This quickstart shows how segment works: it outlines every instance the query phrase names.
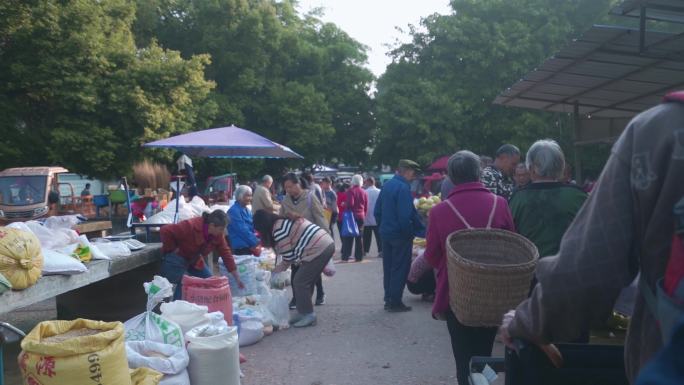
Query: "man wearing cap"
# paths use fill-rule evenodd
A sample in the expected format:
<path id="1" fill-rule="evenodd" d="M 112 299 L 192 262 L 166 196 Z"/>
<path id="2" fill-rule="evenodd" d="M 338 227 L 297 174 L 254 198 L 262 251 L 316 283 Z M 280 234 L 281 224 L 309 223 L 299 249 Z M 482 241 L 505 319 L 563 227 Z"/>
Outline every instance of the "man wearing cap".
<path id="1" fill-rule="evenodd" d="M 415 178 L 420 169 L 419 165 L 413 161 L 404 159 L 399 161 L 397 171 L 394 177 L 384 184 L 377 201 L 374 213 L 379 229 L 383 252 L 383 278 L 385 310 L 392 312 L 401 312 L 410 311 L 411 307 L 405 305 L 402 300 L 403 292 L 407 277 L 410 270 L 413 240 L 415 236 L 425 237 L 425 229 L 413 204 L 413 198 L 410 191 L 410 184 Z"/>

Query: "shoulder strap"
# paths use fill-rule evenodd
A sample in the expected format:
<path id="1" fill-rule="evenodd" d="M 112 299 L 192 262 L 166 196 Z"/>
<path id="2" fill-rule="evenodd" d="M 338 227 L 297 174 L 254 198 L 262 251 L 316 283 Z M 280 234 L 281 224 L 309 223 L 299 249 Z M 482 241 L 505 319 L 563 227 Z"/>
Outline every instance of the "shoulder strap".
<path id="1" fill-rule="evenodd" d="M 473 228 L 465 219 L 461 214 L 450 201 L 449 199 L 445 200 L 445 201 L 455 214 L 469 230 Z"/>
<path id="2" fill-rule="evenodd" d="M 498 195 L 492 194 L 494 202 L 493 201 L 493 206 L 489 216 L 488 222 L 486 227 L 487 229 L 491 229 L 492 222 L 496 211 L 498 201 L 497 196 Z"/>

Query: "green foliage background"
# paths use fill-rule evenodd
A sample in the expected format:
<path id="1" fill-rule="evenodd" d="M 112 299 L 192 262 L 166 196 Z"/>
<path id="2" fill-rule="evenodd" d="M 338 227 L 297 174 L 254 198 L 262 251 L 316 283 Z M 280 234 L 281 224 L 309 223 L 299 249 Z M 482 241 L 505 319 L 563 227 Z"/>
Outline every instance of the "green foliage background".
<path id="1" fill-rule="evenodd" d="M 236 124 L 289 146 L 306 157 L 306 161 L 196 160 L 201 177 L 235 170 L 244 178 L 252 178 L 263 172 L 279 173 L 285 167 L 337 162 L 369 168 L 410 157 L 428 165 L 435 158 L 463 148 L 490 155 L 503 143 L 514 143 L 524 150 L 537 138 L 553 138 L 560 142 L 571 161 L 575 155 L 572 146 L 573 123 L 569 115 L 544 113 L 492 105 L 494 97 L 595 22 L 620 23 L 605 16 L 615 0 L 451 0 L 452 14 L 427 16 L 419 25 L 409 27 L 411 42 L 394 46 L 390 53 L 393 62 L 378 80 L 365 67 L 367 49 L 334 24 L 322 22 L 320 10 L 305 15 L 296 11 L 297 1 L 253 0 L 11 0 L 0 2 L 0 167 L 58 164 L 76 172 L 106 179 L 128 174 L 133 163 L 146 157 L 172 165 L 172 151 L 140 149 L 145 142 L 195 130 Z M 586 174 L 597 175 L 607 155 L 606 146 L 581 149 Z"/>

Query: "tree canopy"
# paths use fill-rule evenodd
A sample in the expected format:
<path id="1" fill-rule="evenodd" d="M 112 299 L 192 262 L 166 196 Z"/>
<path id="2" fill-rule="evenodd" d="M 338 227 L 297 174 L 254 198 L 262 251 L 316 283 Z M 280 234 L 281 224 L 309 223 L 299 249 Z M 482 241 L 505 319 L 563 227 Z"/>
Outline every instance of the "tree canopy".
<path id="1" fill-rule="evenodd" d="M 375 160 L 392 164 L 400 157 L 410 157 L 427 164 L 437 156 L 451 153 L 459 149 L 469 149 L 478 153 L 491 155 L 502 143 L 514 143 L 525 149 L 534 140 L 547 137 L 557 139 L 568 151 L 571 140 L 572 126 L 567 116 L 528 111 L 492 105 L 495 96 L 592 24 L 597 15 L 606 15 L 611 0 L 451 0 L 454 13 L 447 15 L 433 15 L 423 19 L 421 25 L 411 29 L 412 41 L 395 48 L 392 52 L 393 62 L 378 82 L 377 103 L 378 145 L 374 152 Z"/>

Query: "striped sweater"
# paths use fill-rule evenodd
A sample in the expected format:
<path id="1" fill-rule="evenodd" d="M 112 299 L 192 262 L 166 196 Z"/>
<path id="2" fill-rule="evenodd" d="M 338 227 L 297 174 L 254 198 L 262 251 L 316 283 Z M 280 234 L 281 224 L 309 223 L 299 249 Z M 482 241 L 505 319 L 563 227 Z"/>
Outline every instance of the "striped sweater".
<path id="1" fill-rule="evenodd" d="M 329 247 L 334 241 L 327 231 L 305 219 L 302 218 L 295 221 L 288 219 L 282 219 L 275 222 L 273 232 L 276 253 L 282 256 L 283 260 L 290 263 L 302 261 L 309 262 L 313 260 Z"/>

